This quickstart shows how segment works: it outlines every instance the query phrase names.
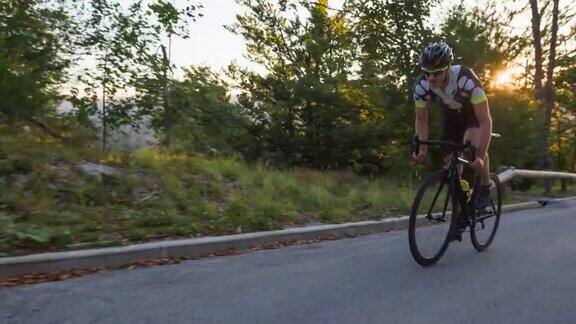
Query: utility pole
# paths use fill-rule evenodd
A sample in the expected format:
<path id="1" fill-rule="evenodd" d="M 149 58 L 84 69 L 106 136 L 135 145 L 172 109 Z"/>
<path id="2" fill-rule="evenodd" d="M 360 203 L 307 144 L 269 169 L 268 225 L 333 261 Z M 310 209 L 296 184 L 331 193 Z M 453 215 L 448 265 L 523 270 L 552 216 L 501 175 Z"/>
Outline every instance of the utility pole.
<path id="1" fill-rule="evenodd" d="M 102 150 L 105 151 L 107 146 L 107 121 L 106 98 L 106 87 L 107 75 L 107 71 L 106 67 L 108 58 L 108 50 L 106 50 L 104 64 L 104 75 L 102 83 L 103 87 L 102 94 Z"/>
<path id="2" fill-rule="evenodd" d="M 163 63 L 164 67 L 163 72 L 164 85 L 163 94 L 163 101 L 164 113 L 163 120 L 165 136 L 165 145 L 170 146 L 170 133 L 172 125 L 172 115 L 173 113 L 170 106 L 169 97 L 169 88 L 168 71 L 170 62 L 167 53 L 165 45 L 161 45 L 161 47 L 163 58 Z"/>

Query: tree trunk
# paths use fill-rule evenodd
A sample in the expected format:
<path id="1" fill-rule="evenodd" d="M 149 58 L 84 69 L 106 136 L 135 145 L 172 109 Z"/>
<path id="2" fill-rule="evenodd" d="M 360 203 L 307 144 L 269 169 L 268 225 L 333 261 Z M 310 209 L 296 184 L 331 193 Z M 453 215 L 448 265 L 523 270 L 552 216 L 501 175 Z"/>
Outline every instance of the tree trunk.
<path id="1" fill-rule="evenodd" d="M 567 193 L 568 181 L 567 179 L 561 179 L 561 191 L 565 193 L 566 191 Z"/>
<path id="2" fill-rule="evenodd" d="M 103 84 L 103 88 L 102 107 L 102 150 L 106 150 L 107 144 L 107 135 L 108 137 L 107 130 L 107 121 L 106 100 L 106 83 L 104 80 Z"/>
<path id="3" fill-rule="evenodd" d="M 552 22 L 550 43 L 547 73 L 546 72 L 545 99 L 545 117 L 543 134 L 544 138 L 542 139 L 545 144 L 545 155 L 544 160 L 549 169 L 551 166 L 549 149 L 551 117 L 554 107 L 554 96 L 553 79 L 556 60 L 556 42 L 557 44 L 559 0 L 553 0 Z M 552 189 L 550 184 L 545 185 L 545 193 L 550 194 Z"/>
<path id="4" fill-rule="evenodd" d="M 168 78 L 167 73 L 169 66 L 169 60 L 167 56 L 165 45 L 161 45 L 161 51 L 162 49 L 164 67 L 163 76 L 164 81 L 163 98 L 164 113 L 163 118 L 163 123 L 165 136 L 164 143 L 168 147 L 170 144 L 170 139 L 173 121 L 173 112 L 170 105 L 169 100 Z"/>
<path id="5" fill-rule="evenodd" d="M 102 150 L 105 151 L 107 147 L 107 136 L 108 138 L 107 129 L 108 128 L 107 121 L 106 98 L 106 84 L 107 78 L 108 76 L 106 71 L 106 67 L 108 60 L 108 50 L 106 50 L 104 61 L 104 77 L 102 83 L 103 88 L 102 93 Z"/>
<path id="6" fill-rule="evenodd" d="M 544 10 L 539 11 L 537 0 L 530 0 L 532 16 L 532 27 L 533 43 L 535 54 L 535 74 L 534 78 L 535 94 L 535 98 L 538 102 L 542 116 L 540 143 L 542 155 L 538 158 L 538 164 L 540 169 L 551 169 L 551 163 L 549 149 L 549 136 L 551 117 L 554 106 L 553 79 L 553 74 L 555 66 L 556 54 L 556 47 L 558 27 L 558 14 L 559 0 L 553 0 L 552 19 L 552 24 L 549 53 L 548 65 L 545 88 L 542 87 L 543 67 L 541 29 L 541 17 Z M 551 182 L 545 181 L 545 194 L 551 193 Z"/>
<path id="7" fill-rule="evenodd" d="M 546 123 L 546 127 L 549 128 L 551 120 L 552 113 L 554 106 L 554 93 L 553 82 L 554 70 L 556 66 L 556 52 L 558 28 L 558 14 L 559 0 L 554 0 L 553 6 L 551 34 L 549 55 L 547 73 L 545 92 Z"/>
<path id="8" fill-rule="evenodd" d="M 537 0 L 530 0 L 531 9 L 532 13 L 532 30 L 533 40 L 532 38 L 535 54 L 535 74 L 534 78 L 535 94 L 535 98 L 539 101 L 542 97 L 542 79 L 543 75 L 542 66 L 543 65 L 542 58 L 542 52 L 541 33 L 540 29 L 541 23 L 541 17 L 538 9 L 538 5 Z"/>
<path id="9" fill-rule="evenodd" d="M 576 143 L 574 143 L 573 146 L 573 151 L 572 160 L 570 164 L 570 169 L 568 169 L 572 172 L 576 172 Z"/>

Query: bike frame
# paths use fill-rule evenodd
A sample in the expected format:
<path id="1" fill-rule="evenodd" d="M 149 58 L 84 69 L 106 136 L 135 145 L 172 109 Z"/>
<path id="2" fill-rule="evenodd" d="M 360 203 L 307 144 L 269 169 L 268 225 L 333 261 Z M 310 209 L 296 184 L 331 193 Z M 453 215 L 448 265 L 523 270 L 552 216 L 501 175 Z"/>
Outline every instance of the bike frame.
<path id="1" fill-rule="evenodd" d="M 473 207 L 477 202 L 480 183 L 478 173 L 475 174 L 473 193 L 472 199 L 467 203 L 461 183 L 461 174 L 458 169 L 458 165 L 462 165 L 466 167 L 471 167 L 470 162 L 460 157 L 460 153 L 466 150 L 470 152 L 471 158 L 475 159 L 475 147 L 467 140 L 464 144 L 432 140 L 420 140 L 415 136 L 414 143 L 414 150 L 415 154 L 420 145 L 435 145 L 449 147 L 453 149 L 448 162 L 444 165 L 443 169 L 445 173 L 445 179 L 442 184 L 438 189 L 435 195 L 431 206 L 426 217 L 430 220 L 434 219 L 443 223 L 449 200 L 448 198 L 452 195 L 456 200 L 461 212 L 455 213 L 455 218 L 453 218 L 450 230 L 453 233 L 461 231 L 467 226 L 471 226 L 472 222 L 472 216 L 474 213 Z M 446 196 L 441 217 L 439 218 L 432 216 L 432 209 L 435 204 L 437 199 L 445 184 L 452 188 L 454 188 L 450 194 Z M 465 221 L 465 226 L 461 226 L 461 221 Z"/>
<path id="2" fill-rule="evenodd" d="M 469 227 L 472 244 L 477 251 L 483 251 L 488 247 L 494 238 L 500 220 L 502 188 L 496 175 L 490 174 L 498 195 L 495 202 L 492 196 L 488 197 L 493 210 L 477 205 L 482 192 L 481 173 L 473 168 L 471 162 L 461 157 L 463 153 L 467 153 L 472 161 L 475 159 L 476 149 L 469 141 L 458 143 L 433 140 L 419 140 L 416 135 L 413 142 L 413 152 L 417 157 L 421 145 L 435 145 L 450 149 L 450 153 L 444 163 L 442 169 L 426 177 L 423 181 L 414 200 L 409 220 L 408 233 L 410 250 L 416 262 L 425 267 L 435 264 L 445 252 L 451 242 L 462 240 L 462 233 Z M 416 233 L 416 228 L 432 225 L 443 222 L 449 226 L 439 227 L 440 230 L 448 232 L 434 254 L 422 253 L 421 244 L 417 242 L 417 237 L 421 235 Z M 496 216 L 492 229 L 484 233 L 490 234 L 485 241 L 478 231 L 486 228 L 485 219 Z M 469 179 L 474 188 L 469 188 L 462 179 L 469 176 L 463 174 L 465 170 L 473 171 L 473 179 Z M 429 207 L 424 205 L 430 203 L 429 198 L 433 198 Z M 463 189 L 472 190 L 471 194 Z M 445 197 L 441 197 L 446 193 L 442 190 L 447 190 Z M 420 207 L 427 208 L 421 211 Z M 426 219 L 431 222 L 426 224 Z M 422 212 L 427 214 L 422 216 Z"/>

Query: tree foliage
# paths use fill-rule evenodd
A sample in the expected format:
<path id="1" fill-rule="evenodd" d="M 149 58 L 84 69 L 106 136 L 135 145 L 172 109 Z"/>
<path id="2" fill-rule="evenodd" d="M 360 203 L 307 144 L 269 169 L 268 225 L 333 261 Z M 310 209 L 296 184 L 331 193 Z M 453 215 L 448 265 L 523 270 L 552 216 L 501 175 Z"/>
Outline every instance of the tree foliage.
<path id="1" fill-rule="evenodd" d="M 410 25 L 417 26 L 423 20 L 424 2 L 386 5 L 379 2 L 363 3 L 351 1 L 341 10 L 332 10 L 327 2 L 285 1 L 276 5 L 264 0 L 244 0 L 239 2 L 247 10 L 230 29 L 247 40 L 247 57 L 266 68 L 268 73 L 264 75 L 236 68 L 231 69 L 232 78 L 240 81 L 238 86 L 244 91 L 240 98 L 241 107 L 254 119 L 263 154 L 273 161 L 319 168 L 352 168 L 372 172 L 386 168 L 384 161 L 397 155 L 399 142 L 393 136 L 395 123 L 402 125 L 396 129 L 405 131 L 409 121 L 410 112 L 408 100 L 409 84 L 414 73 L 415 51 L 422 41 L 415 31 L 408 36 L 402 26 Z M 381 31 L 388 22 L 393 26 L 383 38 Z"/>
<path id="2" fill-rule="evenodd" d="M 440 36 L 445 38 L 447 42 L 453 46 L 456 61 L 473 69 L 479 77 L 483 79 L 485 87 L 491 87 L 497 73 L 506 68 L 506 65 L 514 61 L 529 45 L 526 37 L 512 34 L 513 29 L 509 27 L 511 23 L 512 17 L 499 15 L 496 2 L 490 2 L 486 7 L 469 9 L 461 3 L 450 8 L 446 17 L 441 26 Z"/>
<path id="3" fill-rule="evenodd" d="M 410 157 L 408 144 L 413 133 L 414 110 L 411 96 L 412 84 L 419 75 L 418 60 L 421 49 L 430 42 L 443 39 L 454 47 L 455 63 L 469 66 L 479 75 L 487 89 L 495 127 L 504 137 L 493 144 L 493 164 L 535 167 L 542 124 L 550 134 L 549 146 L 556 168 L 574 170 L 576 161 L 576 138 L 574 133 L 576 84 L 573 37 L 575 33 L 573 9 L 560 2 L 526 2 L 522 7 L 506 6 L 492 0 L 477 7 L 455 4 L 440 21 L 429 15 L 442 2 L 438 0 L 395 1 L 347 0 L 337 9 L 327 0 L 236 0 L 242 9 L 234 24 L 225 28 L 246 40 L 245 57 L 260 66 L 257 71 L 231 64 L 224 77 L 203 66 L 189 66 L 180 79 L 176 77 L 167 42 L 172 36 L 186 38 L 194 20 L 201 16 L 198 5 L 192 0 L 182 1 L 178 7 L 168 0 L 103 0 L 85 1 L 63 0 L 5 0 L 0 5 L 0 117 L 4 120 L 31 120 L 52 114 L 65 89 L 71 89 L 68 99 L 75 105 L 74 117 L 84 125 L 90 125 L 95 117 L 104 122 L 104 132 L 126 124 L 139 125 L 142 118 L 149 116 L 162 144 L 186 151 L 241 155 L 250 160 L 262 160 L 281 166 L 302 166 L 323 169 L 350 169 L 374 174 L 405 169 Z M 537 50 L 540 56 L 527 65 L 526 88 L 498 87 L 493 83 L 496 74 L 521 58 L 531 57 Z M 529 12 L 530 4 L 538 4 L 540 49 L 535 49 L 533 29 L 517 31 L 510 27 L 518 16 Z M 542 122 L 534 92 L 549 88 L 553 104 L 548 125 Z M 432 136 L 437 136 L 440 122 L 439 110 L 432 107 Z M 554 39 L 552 29 L 557 30 L 555 54 L 548 45 Z M 79 73 L 70 67 L 79 62 L 85 69 Z"/>
<path id="4" fill-rule="evenodd" d="M 248 130 L 249 121 L 242 115 L 237 106 L 230 102 L 228 85 L 222 81 L 220 77 L 205 66 L 187 68 L 183 81 L 176 81 L 171 84 L 170 99 L 174 112 L 170 136 L 174 139 L 171 146 L 187 151 L 200 152 L 210 154 L 225 154 L 232 155 L 238 153 L 246 153 L 251 145 Z M 154 116 L 154 125 L 156 129 L 162 129 L 164 120 L 163 111 L 157 110 Z"/>
<path id="5" fill-rule="evenodd" d="M 141 86 L 150 84 L 150 82 L 142 83 L 143 79 L 161 79 L 166 87 L 166 72 L 173 67 L 166 57 L 157 56 L 162 43 L 162 37 L 174 35 L 186 38 L 188 34 L 187 23 L 191 20 L 195 20 L 198 7 L 185 0 L 185 6 L 179 9 L 170 2 L 163 0 L 135 0 L 124 6 L 120 0 L 94 0 L 79 6 L 79 12 L 82 17 L 81 24 L 82 33 L 78 37 L 78 45 L 87 61 L 95 61 L 95 67 L 86 69 L 79 79 L 85 84 L 84 93 L 86 100 L 93 102 L 100 96 L 102 102 L 100 110 L 96 109 L 97 105 L 89 103 L 80 107 L 91 107 L 90 113 L 97 113 L 103 124 L 103 140 L 105 148 L 107 128 L 116 128 L 124 124 L 135 124 L 145 112 L 138 111 L 138 97 L 126 100 L 118 93 L 131 89 L 137 92 L 146 92 L 151 90 Z"/>
<path id="6" fill-rule="evenodd" d="M 53 112 L 55 103 L 59 99 L 58 87 L 66 79 L 66 69 L 70 66 L 69 48 L 66 43 L 70 22 L 65 12 L 59 7 L 52 8 L 50 1 L 34 0 L 8 0 L 0 2 L 0 118 L 13 121 L 24 120 L 45 115 Z"/>

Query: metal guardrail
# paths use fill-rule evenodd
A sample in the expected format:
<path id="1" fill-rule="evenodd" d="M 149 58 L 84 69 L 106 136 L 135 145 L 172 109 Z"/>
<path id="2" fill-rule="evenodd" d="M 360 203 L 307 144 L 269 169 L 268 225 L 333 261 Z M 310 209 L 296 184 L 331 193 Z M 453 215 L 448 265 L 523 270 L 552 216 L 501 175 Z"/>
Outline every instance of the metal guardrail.
<path id="1" fill-rule="evenodd" d="M 548 171 L 538 171 L 530 170 L 516 169 L 512 168 L 505 171 L 499 174 L 498 176 L 501 182 L 504 183 L 515 177 L 528 178 L 553 179 L 563 179 L 576 180 L 576 174 L 564 172 Z"/>

